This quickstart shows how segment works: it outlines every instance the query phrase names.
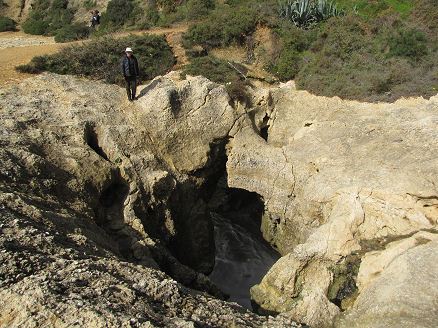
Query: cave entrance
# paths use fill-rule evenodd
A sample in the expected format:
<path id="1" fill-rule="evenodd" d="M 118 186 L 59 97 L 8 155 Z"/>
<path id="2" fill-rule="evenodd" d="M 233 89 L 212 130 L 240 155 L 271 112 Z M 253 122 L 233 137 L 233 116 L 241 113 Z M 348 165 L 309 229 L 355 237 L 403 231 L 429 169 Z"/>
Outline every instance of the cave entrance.
<path id="1" fill-rule="evenodd" d="M 229 300 L 237 303 L 251 310 L 250 288 L 261 281 L 263 277 L 280 256 L 263 238 L 260 229 L 264 206 L 262 199 L 258 194 L 239 189 L 229 188 L 221 191 L 223 203 L 210 213 L 214 224 L 214 234 L 216 251 L 215 266 L 209 277 L 224 292 L 230 296 Z"/>

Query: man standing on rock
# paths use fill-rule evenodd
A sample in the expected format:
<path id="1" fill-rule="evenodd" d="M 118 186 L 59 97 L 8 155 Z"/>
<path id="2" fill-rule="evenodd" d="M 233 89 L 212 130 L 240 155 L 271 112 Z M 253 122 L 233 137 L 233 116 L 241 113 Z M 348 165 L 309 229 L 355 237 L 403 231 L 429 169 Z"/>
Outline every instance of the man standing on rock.
<path id="1" fill-rule="evenodd" d="M 127 94 L 129 101 L 137 100 L 136 96 L 136 91 L 137 83 L 136 78 L 139 74 L 138 62 L 136 58 L 133 54 L 133 50 L 129 47 L 125 49 L 125 54 L 122 59 L 120 67 L 121 69 L 121 73 L 125 81 Z"/>

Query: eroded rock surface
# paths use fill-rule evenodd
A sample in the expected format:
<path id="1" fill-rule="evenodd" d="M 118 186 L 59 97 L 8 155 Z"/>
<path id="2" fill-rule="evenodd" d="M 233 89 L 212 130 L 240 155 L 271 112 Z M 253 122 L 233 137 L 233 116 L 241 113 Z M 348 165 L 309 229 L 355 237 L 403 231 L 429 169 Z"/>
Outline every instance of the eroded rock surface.
<path id="1" fill-rule="evenodd" d="M 54 74 L 43 74 L 1 92 L 0 111 L 2 126 L 0 138 L 1 243 L 0 327 L 31 327 L 49 325 L 59 327 L 81 326 L 86 327 L 201 327 L 208 326 L 267 327 L 294 324 L 290 319 L 260 317 L 236 305 L 220 301 L 224 296 L 202 272 L 209 273 L 214 262 L 214 245 L 211 220 L 204 199 L 208 197 L 208 178 L 215 175 L 218 145 L 222 144 L 237 117 L 224 88 L 202 78 L 191 78 L 178 82 L 173 74 L 154 80 L 142 93 L 142 97 L 135 103 L 129 103 L 122 88 Z"/>
<path id="2" fill-rule="evenodd" d="M 353 307 L 347 316 L 340 321 L 339 327 L 422 327 L 426 328 L 438 327 L 438 300 L 436 291 L 438 287 L 438 264 L 436 260 L 438 255 L 438 234 L 418 233 L 405 241 L 397 242 L 405 245 L 390 245 L 376 256 L 381 257 L 373 263 L 366 263 L 373 266 L 380 265 L 384 268 L 375 272 L 376 278 L 368 284 L 360 287 L 360 293 Z M 393 250 L 398 250 L 399 254 L 395 255 Z M 391 259 L 389 262 L 381 259 Z"/>
<path id="3" fill-rule="evenodd" d="M 254 122 L 265 135 L 244 122 L 230 143 L 227 166 L 228 182 L 231 187 L 242 188 L 259 194 L 264 198 L 265 210 L 262 226 L 264 237 L 284 255 L 273 267 L 260 284 L 252 288 L 252 298 L 261 306 L 261 311 L 286 313 L 296 320 L 322 327 L 329 325 L 340 312 L 339 306 L 348 307 L 344 299 L 351 295 L 350 303 L 355 301 L 354 276 L 363 254 L 382 247 L 392 240 L 408 237 L 421 230 L 436 231 L 438 216 L 438 192 L 436 184 L 438 180 L 438 98 L 401 100 L 393 104 L 366 104 L 333 98 L 317 97 L 295 89 L 292 81 L 278 88 L 267 90 L 255 96 Z M 351 277 L 340 284 L 339 279 L 345 279 L 344 275 Z"/>
<path id="4" fill-rule="evenodd" d="M 141 90 L 139 100 L 130 104 L 121 88 L 64 76 L 44 74 L 2 91 L 0 101 L 2 128 L 0 136 L 1 245 L 0 326 L 39 326 L 50 323 L 56 326 L 169 327 L 271 327 L 298 326 L 294 321 L 303 322 L 313 327 L 327 327 L 333 324 L 342 327 L 436 327 L 436 268 L 438 204 L 438 98 L 401 100 L 393 104 L 366 104 L 333 98 L 317 97 L 295 89 L 292 82 L 271 89 L 253 88 L 251 107 L 232 103 L 224 88 L 200 77 L 181 80 L 176 72 L 153 81 Z M 239 193 L 226 193 L 229 187 L 254 192 L 252 199 L 261 199 L 264 207 L 261 228 L 264 236 L 283 256 L 251 291 L 253 300 L 262 314 L 282 313 L 276 317 L 261 317 L 219 299 L 225 297 L 204 274 L 209 273 L 214 263 L 213 229 L 209 211 L 224 204 L 222 199 Z"/>

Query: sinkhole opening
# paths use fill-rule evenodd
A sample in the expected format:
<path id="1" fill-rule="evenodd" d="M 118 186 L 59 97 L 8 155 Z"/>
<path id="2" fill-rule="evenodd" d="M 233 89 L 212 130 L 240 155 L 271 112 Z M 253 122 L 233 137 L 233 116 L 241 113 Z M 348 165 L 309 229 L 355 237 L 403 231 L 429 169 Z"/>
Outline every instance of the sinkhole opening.
<path id="1" fill-rule="evenodd" d="M 258 194 L 239 189 L 230 188 L 223 191 L 222 196 L 225 201 L 210 214 L 214 225 L 214 234 L 216 251 L 214 268 L 209 277 L 221 290 L 230 296 L 229 301 L 235 302 L 252 311 L 250 288 L 256 284 L 260 283 L 263 277 L 280 256 L 263 238 L 260 229 L 264 206 L 262 199 Z"/>
<path id="2" fill-rule="evenodd" d="M 271 118 L 267 115 L 269 114 L 265 114 L 264 118 L 263 119 L 262 124 L 260 128 L 260 135 L 266 142 L 268 139 L 268 132 L 270 125 L 268 124 L 270 119 Z"/>
<path id="3" fill-rule="evenodd" d="M 126 231 L 127 226 L 125 225 L 124 218 L 124 203 L 129 191 L 129 185 L 118 175 L 100 194 L 98 206 L 95 210 L 96 220 L 97 225 L 104 229 L 117 245 L 119 253 L 125 260 L 132 261 L 133 257 L 131 246 L 132 239 Z M 119 172 L 116 173 L 120 176 Z"/>
<path id="4" fill-rule="evenodd" d="M 84 136 L 85 141 L 88 146 L 92 149 L 101 157 L 107 161 L 109 161 L 108 157 L 102 148 L 99 144 L 98 136 L 95 130 L 94 126 L 88 125 L 87 125 L 85 129 Z"/>

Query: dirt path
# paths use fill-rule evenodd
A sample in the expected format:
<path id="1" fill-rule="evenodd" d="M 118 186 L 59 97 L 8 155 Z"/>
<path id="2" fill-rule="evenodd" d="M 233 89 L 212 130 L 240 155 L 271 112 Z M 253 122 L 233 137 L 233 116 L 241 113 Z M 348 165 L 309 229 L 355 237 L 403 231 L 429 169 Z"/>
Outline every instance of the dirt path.
<path id="1" fill-rule="evenodd" d="M 53 37 L 35 36 L 28 35 L 20 31 L 21 32 L 0 32 L 0 88 L 19 83 L 23 79 L 33 76 L 30 74 L 20 73 L 13 68 L 16 66 L 29 63 L 34 56 L 38 56 L 46 54 L 52 54 L 57 52 L 64 46 L 73 44 L 79 42 L 65 43 L 55 43 Z M 132 34 L 150 33 L 151 34 L 165 34 L 169 45 L 173 48 L 177 61 L 174 69 L 179 69 L 186 61 L 184 50 L 181 45 L 182 35 L 187 29 L 188 25 L 178 25 L 168 28 L 160 28 L 144 31 L 136 31 L 120 33 L 113 36 L 120 37 Z"/>

